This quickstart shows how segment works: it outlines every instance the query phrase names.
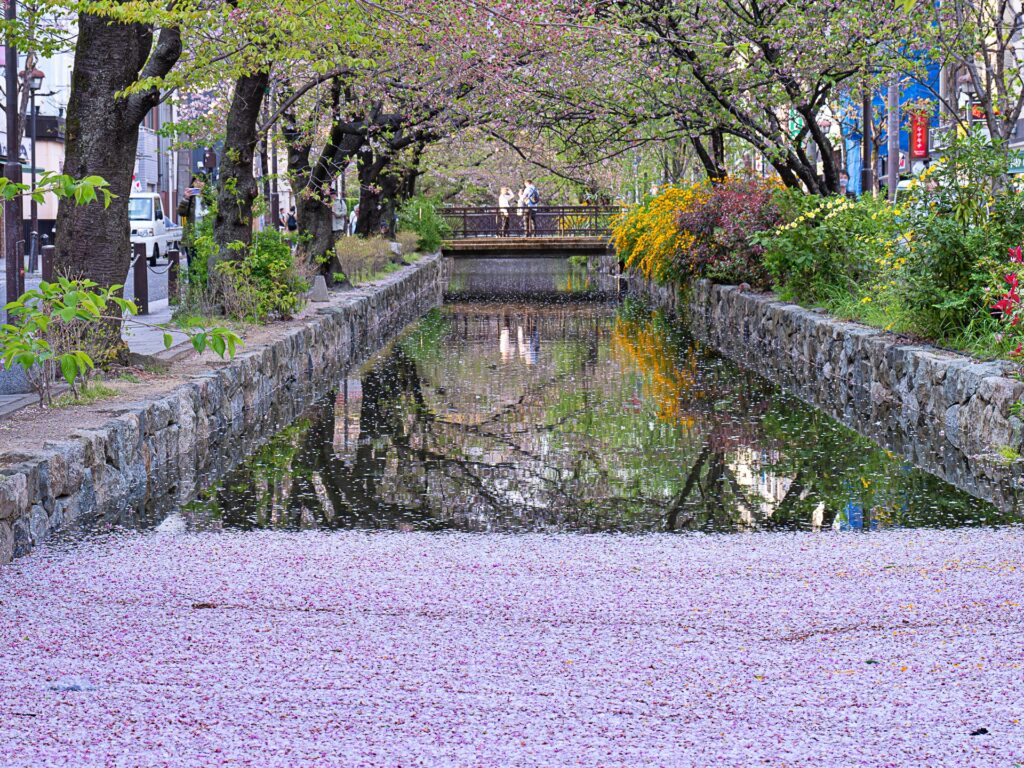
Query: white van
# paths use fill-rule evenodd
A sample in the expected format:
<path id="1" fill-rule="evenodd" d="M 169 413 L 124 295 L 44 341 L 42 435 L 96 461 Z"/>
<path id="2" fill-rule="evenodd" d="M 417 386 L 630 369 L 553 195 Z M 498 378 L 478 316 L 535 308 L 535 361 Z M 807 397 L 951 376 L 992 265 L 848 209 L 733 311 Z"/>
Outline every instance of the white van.
<path id="1" fill-rule="evenodd" d="M 131 244 L 142 243 L 146 246 L 146 252 L 150 265 L 155 265 L 158 258 L 164 257 L 171 248 L 179 248 L 182 235 L 182 228 L 174 223 L 165 213 L 160 196 L 155 193 L 136 192 L 129 196 L 129 218 L 131 229 Z"/>

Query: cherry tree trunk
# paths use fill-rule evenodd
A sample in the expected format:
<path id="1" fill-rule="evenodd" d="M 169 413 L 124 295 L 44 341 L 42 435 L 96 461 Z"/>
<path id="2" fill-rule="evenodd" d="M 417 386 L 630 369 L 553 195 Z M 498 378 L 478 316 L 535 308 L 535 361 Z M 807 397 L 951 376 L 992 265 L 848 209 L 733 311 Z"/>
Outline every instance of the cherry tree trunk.
<path id="1" fill-rule="evenodd" d="M 253 204 L 259 192 L 253 169 L 254 158 L 259 139 L 258 122 L 269 81 L 269 70 L 238 77 L 226 123 L 225 143 L 220 168 L 216 215 L 213 224 L 213 235 L 218 248 L 210 257 L 209 274 L 213 279 L 216 262 L 236 258 L 243 252 L 232 246 L 238 243 L 248 246 L 252 243 Z"/>
<path id="2" fill-rule="evenodd" d="M 155 47 L 152 28 L 142 24 L 121 24 L 85 13 L 79 15 L 77 41 L 66 123 L 64 173 L 76 178 L 97 175 L 106 180 L 114 196 L 108 208 L 99 203 L 79 206 L 72 200 L 61 200 L 58 206 L 55 269 L 57 273 L 94 280 L 102 287 L 126 283 L 131 260 L 128 207 L 138 143 L 139 128 L 147 113 L 159 103 L 159 92 L 155 89 L 125 97 L 118 95 L 141 77 L 167 75 L 182 53 L 178 31 L 164 28 Z M 110 321 L 93 336 L 98 365 L 125 359 L 128 350 L 121 338 L 120 321 Z"/>

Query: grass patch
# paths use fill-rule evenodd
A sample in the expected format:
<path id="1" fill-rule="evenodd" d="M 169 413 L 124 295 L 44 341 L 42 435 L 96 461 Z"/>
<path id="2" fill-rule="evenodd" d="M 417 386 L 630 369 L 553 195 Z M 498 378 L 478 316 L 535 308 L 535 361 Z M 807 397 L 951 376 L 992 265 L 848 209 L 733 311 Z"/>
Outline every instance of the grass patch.
<path id="1" fill-rule="evenodd" d="M 1002 459 L 1008 463 L 1012 463 L 1020 460 L 1021 454 L 1015 449 L 1009 446 L 1004 445 L 997 449 L 997 453 Z"/>
<path id="2" fill-rule="evenodd" d="M 137 384 L 141 383 L 141 379 L 133 373 L 129 373 L 125 372 L 127 373 L 122 373 L 117 376 L 117 380 L 120 381 L 132 384 Z"/>
<path id="3" fill-rule="evenodd" d="M 77 400 L 71 391 L 63 393 L 53 400 L 53 408 L 64 408 L 77 405 L 88 405 L 117 396 L 120 391 L 100 382 L 93 382 L 86 387 L 82 387 Z"/>

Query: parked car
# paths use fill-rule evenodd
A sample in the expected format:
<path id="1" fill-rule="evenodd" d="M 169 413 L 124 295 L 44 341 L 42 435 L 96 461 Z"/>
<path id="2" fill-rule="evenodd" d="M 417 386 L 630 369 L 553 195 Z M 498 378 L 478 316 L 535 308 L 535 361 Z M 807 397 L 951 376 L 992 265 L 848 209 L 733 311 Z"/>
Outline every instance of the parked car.
<path id="1" fill-rule="evenodd" d="M 157 260 L 164 257 L 171 248 L 179 249 L 182 236 L 182 228 L 165 215 L 161 198 L 157 193 L 136 192 L 129 197 L 129 217 L 131 228 L 131 244 L 141 243 L 146 246 L 146 252 L 150 265 L 155 265 Z"/>

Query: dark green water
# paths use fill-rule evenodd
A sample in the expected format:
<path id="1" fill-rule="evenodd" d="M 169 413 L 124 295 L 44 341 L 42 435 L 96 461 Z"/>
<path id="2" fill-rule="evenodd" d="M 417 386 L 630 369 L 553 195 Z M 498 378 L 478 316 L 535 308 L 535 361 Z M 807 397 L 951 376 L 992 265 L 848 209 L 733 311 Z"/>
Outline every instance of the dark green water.
<path id="1" fill-rule="evenodd" d="M 988 525 L 1016 522 L 1013 517 L 917 469 L 763 379 L 702 347 L 679 327 L 640 306 L 593 303 L 526 304 L 469 302 L 450 304 L 423 319 L 289 427 L 183 512 L 191 526 L 201 528 L 346 528 L 499 531 L 616 531 L 871 530 L 885 527 Z"/>

